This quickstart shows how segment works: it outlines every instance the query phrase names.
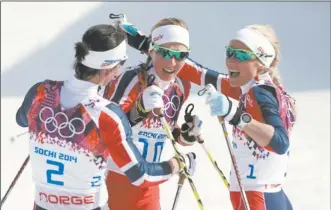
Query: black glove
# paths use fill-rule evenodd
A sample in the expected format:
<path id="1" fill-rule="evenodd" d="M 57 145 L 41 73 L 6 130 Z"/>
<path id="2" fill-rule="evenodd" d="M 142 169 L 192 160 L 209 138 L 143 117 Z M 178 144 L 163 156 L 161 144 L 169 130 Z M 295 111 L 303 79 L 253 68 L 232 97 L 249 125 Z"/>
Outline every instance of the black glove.
<path id="1" fill-rule="evenodd" d="M 149 43 L 151 42 L 151 38 L 144 35 L 139 35 L 134 36 L 127 34 L 128 42 L 129 46 L 130 46 L 144 53 L 147 53 L 149 49 Z"/>
<path id="2" fill-rule="evenodd" d="M 151 43 L 151 38 L 145 35 L 137 28 L 131 23 L 127 21 L 125 14 L 117 14 L 119 15 L 114 14 L 110 14 L 109 17 L 111 20 L 111 25 L 113 25 L 120 28 L 127 34 L 128 42 L 129 46 L 130 46 L 144 53 L 148 52 L 150 41 Z"/>
<path id="3" fill-rule="evenodd" d="M 173 131 L 173 135 L 176 141 L 180 144 L 184 146 L 188 146 L 192 145 L 197 141 L 199 140 L 199 136 L 201 135 L 201 130 L 202 122 L 199 118 L 198 116 L 194 115 L 193 116 L 185 117 L 185 123 L 182 124 L 180 130 L 179 128 L 175 128 Z"/>

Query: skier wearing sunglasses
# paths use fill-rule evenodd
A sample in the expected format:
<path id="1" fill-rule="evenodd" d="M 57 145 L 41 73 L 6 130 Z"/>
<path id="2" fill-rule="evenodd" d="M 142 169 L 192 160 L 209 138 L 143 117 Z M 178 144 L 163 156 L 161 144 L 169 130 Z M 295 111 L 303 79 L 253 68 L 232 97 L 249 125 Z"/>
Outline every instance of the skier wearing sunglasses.
<path id="1" fill-rule="evenodd" d="M 189 59 L 185 59 L 185 63 L 177 74 L 178 78 L 200 85 L 209 84 L 207 103 L 210 107 L 212 115 L 221 116 L 233 126 L 233 148 L 248 201 L 250 209 L 261 210 L 292 210 L 292 205 L 282 189 L 282 185 L 286 176 L 290 147 L 289 136 L 296 119 L 294 101 L 285 91 L 280 81 L 277 70 L 280 54 L 278 40 L 272 28 L 267 25 L 251 25 L 239 30 L 226 48 L 226 66 L 229 74 L 222 74 L 204 67 Z M 127 32 L 129 45 L 134 48 L 144 53 L 148 52 L 147 47 L 152 40 L 145 36 L 137 30 L 136 34 L 128 32 L 125 27 L 132 29 L 136 28 L 131 24 L 121 22 Z M 234 209 L 244 209 L 235 173 L 232 168 L 230 183 L 230 197 Z M 239 107 L 234 106 L 228 97 L 239 101 Z"/>
<path id="2" fill-rule="evenodd" d="M 208 92 L 207 102 L 211 109 L 211 114 L 224 117 L 224 119 L 233 125 L 233 148 L 240 172 L 240 177 L 244 185 L 245 192 L 250 209 L 263 210 L 274 210 L 278 209 L 287 210 L 292 210 L 293 208 L 287 196 L 281 188 L 286 176 L 288 162 L 290 151 L 290 145 L 289 136 L 295 122 L 295 110 L 294 101 L 284 90 L 277 75 L 277 69 L 280 53 L 278 40 L 275 33 L 271 27 L 266 25 L 251 25 L 239 30 L 226 48 L 226 64 L 229 74 L 229 90 L 235 87 L 240 87 L 240 92 L 232 95 L 240 101 L 238 107 L 233 106 L 222 86 L 220 93 L 211 85 Z M 244 209 L 244 207 L 235 173 L 231 173 L 230 183 L 230 196 L 232 203 L 234 209 Z"/>
<path id="3" fill-rule="evenodd" d="M 164 129 L 160 119 L 154 111 L 155 106 L 161 108 L 162 113 L 173 132 L 174 138 L 184 145 L 191 145 L 196 139 L 194 137 L 200 135 L 200 128 L 201 124 L 199 118 L 194 115 L 194 123 L 196 126 L 188 132 L 188 128 L 193 128 L 192 122 L 186 123 L 181 127 L 187 131 L 182 133 L 181 130 L 177 125 L 177 121 L 179 113 L 183 104 L 189 95 L 190 87 L 190 82 L 179 79 L 176 75 L 182 69 L 189 54 L 190 47 L 189 40 L 189 33 L 186 25 L 182 20 L 174 18 L 166 18 L 161 20 L 153 27 L 151 37 L 152 41 L 148 47 L 149 55 L 148 62 L 126 71 L 120 75 L 105 88 L 104 97 L 118 104 L 126 112 L 131 124 L 134 144 L 139 150 L 142 156 L 147 162 L 156 163 L 160 162 L 163 149 L 166 142 L 170 142 Z M 151 186 L 140 188 L 132 185 L 125 175 L 120 171 L 112 159 L 110 157 L 108 164 L 107 186 L 109 195 L 108 203 L 110 209 L 119 210 L 125 209 L 136 210 L 153 210 L 160 209 L 160 200 L 159 186 Z M 145 75 L 154 75 L 155 79 L 153 83 L 146 87 Z M 191 176 L 194 172 L 194 160 L 186 160 Z M 192 159 L 194 157 L 188 156 L 184 156 L 188 159 Z M 122 201 L 125 196 L 126 202 Z"/>

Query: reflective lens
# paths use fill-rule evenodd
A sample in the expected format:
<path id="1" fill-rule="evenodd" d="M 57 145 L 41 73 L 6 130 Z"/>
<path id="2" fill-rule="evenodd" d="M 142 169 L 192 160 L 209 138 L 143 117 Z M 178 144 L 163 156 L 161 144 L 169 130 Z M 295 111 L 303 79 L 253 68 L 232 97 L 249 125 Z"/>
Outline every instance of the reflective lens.
<path id="1" fill-rule="evenodd" d="M 189 56 L 189 52 L 187 51 L 178 51 L 172 50 L 164 47 L 158 46 L 160 45 L 153 44 L 153 48 L 155 49 L 156 53 L 156 54 L 160 56 L 166 60 L 170 60 L 173 56 L 176 60 L 181 61 L 185 60 Z"/>
<path id="2" fill-rule="evenodd" d="M 246 61 L 253 60 L 255 57 L 254 53 L 243 49 L 235 49 L 227 46 L 226 49 L 226 55 L 227 59 L 231 58 L 234 55 L 236 59 L 240 62 Z"/>

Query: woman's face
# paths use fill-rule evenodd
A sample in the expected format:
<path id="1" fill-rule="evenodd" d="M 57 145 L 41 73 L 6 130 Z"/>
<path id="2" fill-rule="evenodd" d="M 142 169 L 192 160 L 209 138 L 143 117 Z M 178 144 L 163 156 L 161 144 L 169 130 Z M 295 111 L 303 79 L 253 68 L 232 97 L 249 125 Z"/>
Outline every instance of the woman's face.
<path id="1" fill-rule="evenodd" d="M 229 80 L 230 86 L 235 87 L 239 87 L 244 85 L 256 76 L 261 65 L 258 61 L 256 57 L 246 45 L 240 41 L 235 40 L 231 40 L 227 49 L 226 65 L 229 75 Z"/>
<path id="2" fill-rule="evenodd" d="M 102 86 L 106 86 L 110 81 L 120 73 L 121 68 L 124 63 L 124 61 L 121 62 L 111 69 L 109 69 L 101 70 L 99 74 L 99 80 L 98 84 Z"/>
<path id="3" fill-rule="evenodd" d="M 174 79 L 177 73 L 181 70 L 185 63 L 185 61 L 188 55 L 188 50 L 186 46 L 182 44 L 178 43 L 167 43 L 159 46 L 158 45 L 154 46 L 152 51 L 150 53 L 155 70 L 156 74 L 160 77 L 161 80 L 166 81 L 170 81 Z M 177 58 L 174 54 L 178 55 L 178 57 Z"/>

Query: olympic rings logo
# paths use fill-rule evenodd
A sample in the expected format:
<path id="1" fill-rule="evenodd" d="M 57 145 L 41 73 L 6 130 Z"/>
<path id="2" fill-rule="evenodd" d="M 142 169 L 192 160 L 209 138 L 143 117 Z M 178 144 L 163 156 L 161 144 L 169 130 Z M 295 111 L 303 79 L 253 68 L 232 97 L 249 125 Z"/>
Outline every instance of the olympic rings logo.
<path id="1" fill-rule="evenodd" d="M 170 100 L 169 97 L 167 95 L 163 94 L 162 96 L 164 103 L 165 103 L 163 108 L 162 109 L 163 112 L 165 116 L 169 117 L 167 118 L 173 118 L 176 114 L 178 110 L 179 112 L 180 104 L 180 100 L 179 96 L 175 95 L 172 96 Z M 152 110 L 153 114 L 156 116 L 158 115 L 154 113 L 154 110 Z"/>
<path id="2" fill-rule="evenodd" d="M 45 128 L 49 133 L 53 133 L 57 130 L 60 137 L 65 138 L 71 138 L 75 135 L 77 135 L 82 134 L 85 130 L 86 126 L 83 120 L 79 118 L 74 118 L 69 121 L 68 117 L 65 113 L 61 112 L 59 112 L 54 115 L 54 111 L 49 107 L 43 107 L 39 113 L 39 117 L 42 123 L 43 121 Z M 66 128 L 69 129 L 71 133 L 72 134 L 68 135 L 63 134 L 62 130 Z M 75 130 L 78 126 L 80 122 L 82 128 L 79 130 Z M 43 118 L 46 114 L 47 118 L 45 119 Z M 60 119 L 59 121 L 57 120 Z M 63 119 L 65 120 L 60 120 Z"/>

